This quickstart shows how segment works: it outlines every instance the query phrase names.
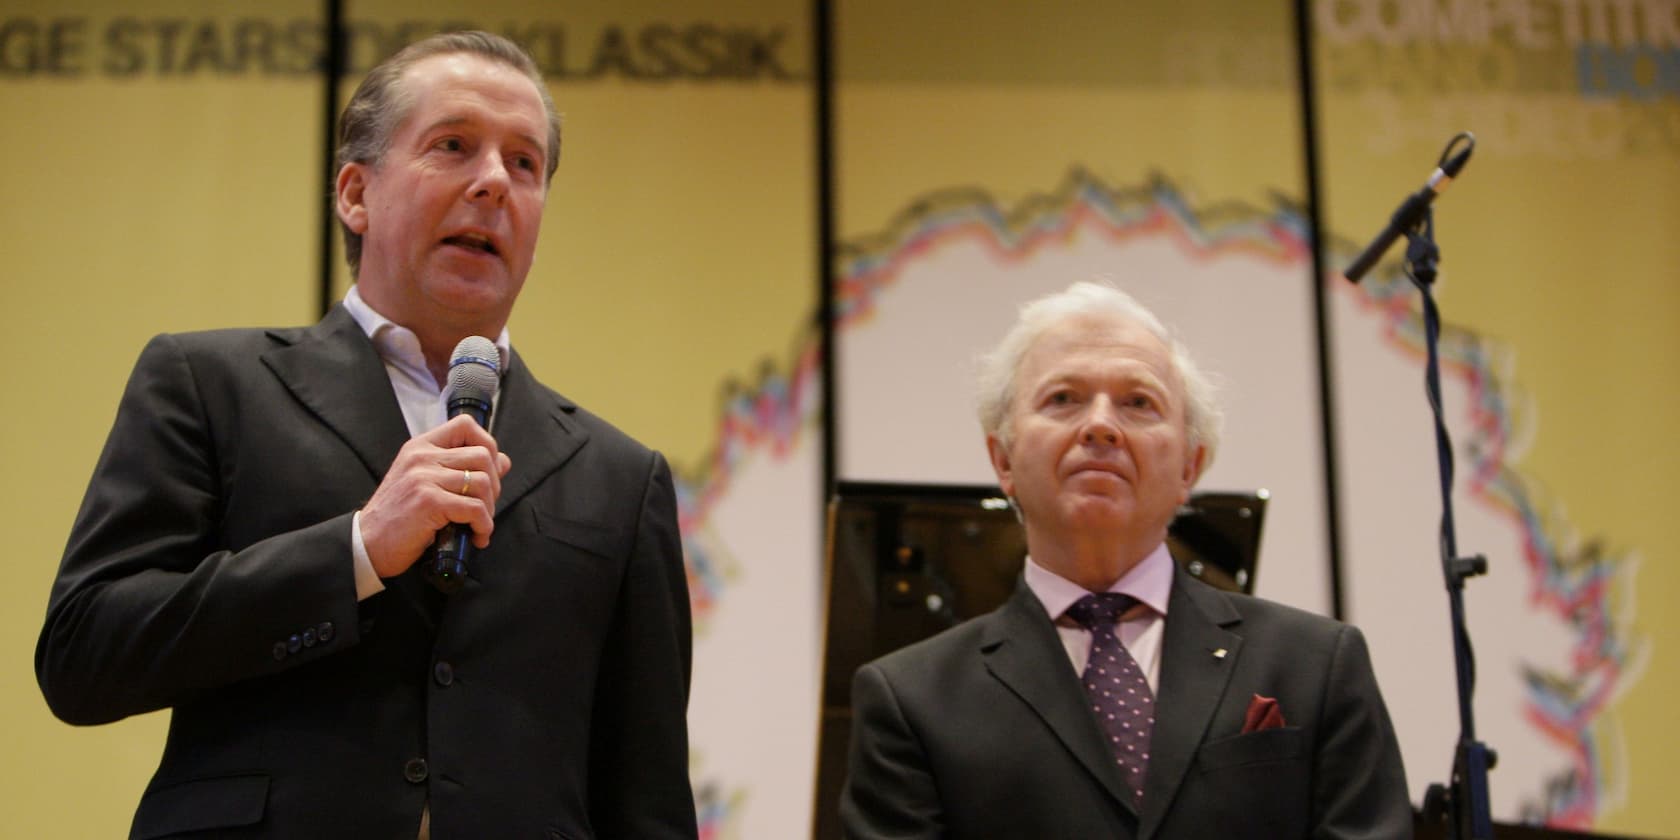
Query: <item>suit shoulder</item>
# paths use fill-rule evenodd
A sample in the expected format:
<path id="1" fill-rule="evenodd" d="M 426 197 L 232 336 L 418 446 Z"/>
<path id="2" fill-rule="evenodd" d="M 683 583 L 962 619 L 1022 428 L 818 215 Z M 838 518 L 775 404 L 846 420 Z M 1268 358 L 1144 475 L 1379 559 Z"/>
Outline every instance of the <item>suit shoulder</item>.
<path id="1" fill-rule="evenodd" d="M 190 355 L 206 354 L 223 355 L 246 348 L 265 349 L 273 346 L 300 332 L 303 328 L 236 327 L 191 331 L 161 333 L 154 336 L 147 343 L 147 348 L 163 345 L 173 346 Z"/>
<path id="2" fill-rule="evenodd" d="M 588 435 L 592 446 L 600 447 L 602 452 L 616 458 L 644 462 L 656 457 L 655 451 L 605 419 L 585 408 L 549 386 L 533 375 L 532 380 L 541 393 L 559 405 L 568 423 L 572 423 Z"/>
<path id="3" fill-rule="evenodd" d="M 1247 632 L 1272 631 L 1295 638 L 1331 640 L 1347 631 L 1357 632 L 1357 628 L 1335 619 L 1300 608 L 1251 595 L 1215 590 L 1239 615 Z M 1197 586 L 1208 586 L 1195 580 Z"/>
<path id="4" fill-rule="evenodd" d="M 939 670 L 956 660 L 965 657 L 980 648 L 986 635 L 986 630 L 995 614 L 989 613 L 961 622 L 936 634 L 880 656 L 864 667 L 874 666 L 889 676 L 924 674 Z"/>
<path id="5" fill-rule="evenodd" d="M 135 361 L 133 376 L 145 378 L 172 370 L 190 370 L 193 378 L 205 378 L 208 382 L 217 383 L 242 376 L 268 352 L 285 342 L 275 334 L 282 331 L 260 328 L 226 328 L 220 329 L 156 334 L 146 342 Z"/>

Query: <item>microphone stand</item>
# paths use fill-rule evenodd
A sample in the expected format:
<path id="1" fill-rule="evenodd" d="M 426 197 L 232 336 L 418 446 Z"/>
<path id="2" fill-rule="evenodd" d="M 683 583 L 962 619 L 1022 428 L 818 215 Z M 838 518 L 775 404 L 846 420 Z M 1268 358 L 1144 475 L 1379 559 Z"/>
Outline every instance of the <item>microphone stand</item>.
<path id="1" fill-rule="evenodd" d="M 1432 783 L 1425 794 L 1423 810 L 1426 820 L 1438 824 L 1444 817 L 1449 825 L 1447 836 L 1453 840 L 1492 840 L 1492 831 L 1487 773 L 1496 763 L 1496 753 L 1476 739 L 1471 699 L 1475 680 L 1473 653 L 1464 617 L 1463 590 L 1467 579 L 1487 572 L 1487 561 L 1483 555 L 1458 556 L 1452 504 L 1453 456 L 1442 405 L 1438 356 L 1440 317 L 1431 292 L 1441 254 L 1434 240 L 1432 209 L 1425 207 L 1420 223 L 1407 231 L 1406 275 L 1421 292 L 1427 355 L 1426 390 L 1433 414 L 1443 510 L 1440 532 L 1442 568 L 1448 592 L 1456 674 L 1460 733 L 1455 751 L 1450 787 Z"/>

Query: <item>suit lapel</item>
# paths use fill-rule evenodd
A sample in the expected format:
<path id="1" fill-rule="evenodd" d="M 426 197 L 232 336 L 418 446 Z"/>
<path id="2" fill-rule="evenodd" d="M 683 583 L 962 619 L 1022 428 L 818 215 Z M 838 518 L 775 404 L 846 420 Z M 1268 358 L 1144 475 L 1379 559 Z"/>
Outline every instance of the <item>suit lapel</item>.
<path id="1" fill-rule="evenodd" d="M 1162 643 L 1160 677 L 1140 824 L 1140 838 L 1150 838 L 1161 823 L 1203 741 L 1241 653 L 1242 638 L 1229 629 L 1240 621 L 1240 617 L 1225 595 L 1176 569 Z"/>
<path id="2" fill-rule="evenodd" d="M 490 426 L 500 450 L 509 456 L 513 466 L 503 479 L 495 513 L 498 529 L 509 524 L 508 513 L 518 502 L 568 461 L 587 441 L 588 435 L 569 415 L 577 410 L 576 406 L 538 383 L 515 352 L 510 354 L 508 369 L 502 377 Z M 481 587 L 489 585 L 497 573 L 497 561 L 486 554 L 475 563 L 461 590 L 448 600 L 454 604 L 466 603 L 479 596 Z M 494 552 L 496 544 L 494 535 L 489 552 Z"/>
<path id="3" fill-rule="evenodd" d="M 1124 786 L 1104 737 L 1086 704 L 1085 692 L 1047 613 L 1028 587 L 1021 582 L 1007 603 L 992 615 L 980 649 L 988 671 L 1031 707 L 1079 762 L 1098 780 L 1120 806 L 1132 810 L 1131 796 Z"/>
<path id="4" fill-rule="evenodd" d="M 299 330 L 273 330 L 270 334 L 284 345 L 264 355 L 263 360 L 296 398 L 351 447 L 376 481 L 382 479 L 410 434 L 377 351 L 340 304 L 315 326 Z M 499 515 L 571 457 L 587 439 L 587 435 L 566 417 L 577 407 L 538 384 L 515 352 L 501 387 L 492 426 L 499 443 L 515 462 L 504 483 L 497 511 Z"/>
<path id="5" fill-rule="evenodd" d="M 372 344 L 341 304 L 311 328 L 269 331 L 282 344 L 261 359 L 299 402 L 346 443 L 376 481 L 381 481 L 410 435 L 385 368 Z M 538 383 L 514 353 L 502 384 L 491 426 L 501 448 L 509 454 L 514 466 L 504 481 L 497 508 L 498 517 L 572 457 L 588 437 L 568 415 L 577 408 Z M 430 588 L 420 579 L 418 562 L 411 572 L 385 581 L 388 587 L 397 589 L 434 628 L 440 606 Z"/>
<path id="6" fill-rule="evenodd" d="M 387 373 L 375 347 L 340 303 L 313 327 L 296 330 L 272 330 L 269 334 L 283 344 L 262 359 L 293 396 L 352 449 L 375 483 L 383 479 L 410 434 Z M 429 631 L 435 632 L 442 603 L 438 593 L 422 580 L 420 572 L 423 564 L 417 562 L 406 573 L 383 580 L 386 588 L 398 594 L 424 622 Z M 346 500 L 351 506 L 360 500 Z"/>
<path id="7" fill-rule="evenodd" d="M 499 446 L 512 459 L 512 469 L 504 479 L 497 507 L 498 517 L 570 459 L 588 439 L 588 435 L 569 415 L 577 410 L 576 406 L 538 383 L 526 368 L 517 353 L 512 353 L 508 370 L 503 380 L 491 426 Z"/>
<path id="8" fill-rule="evenodd" d="M 262 360 L 301 404 L 349 445 L 376 481 L 384 476 L 402 445 L 408 440 L 407 427 L 386 372 L 373 346 L 341 304 L 335 306 L 317 325 L 299 330 L 272 330 L 269 334 L 284 345 L 263 355 Z"/>

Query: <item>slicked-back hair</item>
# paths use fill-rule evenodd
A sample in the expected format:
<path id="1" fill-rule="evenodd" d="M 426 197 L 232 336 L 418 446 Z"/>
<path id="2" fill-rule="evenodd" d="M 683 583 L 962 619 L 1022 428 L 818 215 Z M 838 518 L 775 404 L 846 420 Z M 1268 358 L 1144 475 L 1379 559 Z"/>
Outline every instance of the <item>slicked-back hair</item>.
<path id="1" fill-rule="evenodd" d="M 1071 319 L 1096 315 L 1116 316 L 1147 329 L 1168 348 L 1170 363 L 1182 382 L 1186 395 L 1185 416 L 1187 439 L 1192 452 L 1198 445 L 1206 447 L 1202 469 L 1211 464 L 1219 442 L 1222 417 L 1212 381 L 1200 370 L 1185 348 L 1156 315 L 1129 294 L 1104 283 L 1081 281 L 1070 285 L 1067 289 L 1030 301 L 1021 308 L 1017 322 L 994 349 L 980 357 L 977 387 L 977 412 L 984 433 L 1007 446 L 1013 441 L 1011 411 L 1018 384 L 1016 380 L 1021 362 L 1034 344 L 1050 330 Z"/>
<path id="2" fill-rule="evenodd" d="M 505 37 L 482 31 L 459 31 L 438 34 L 406 46 L 371 70 L 357 88 L 341 114 L 335 173 L 351 161 L 377 167 L 388 149 L 392 136 L 413 107 L 413 94 L 403 82 L 404 75 L 415 64 L 432 56 L 459 54 L 479 56 L 515 69 L 532 81 L 543 103 L 548 127 L 545 180 L 550 183 L 557 168 L 560 150 L 561 120 L 539 67 L 521 47 Z M 359 274 L 363 235 L 354 232 L 341 220 L 346 256 L 353 277 Z"/>

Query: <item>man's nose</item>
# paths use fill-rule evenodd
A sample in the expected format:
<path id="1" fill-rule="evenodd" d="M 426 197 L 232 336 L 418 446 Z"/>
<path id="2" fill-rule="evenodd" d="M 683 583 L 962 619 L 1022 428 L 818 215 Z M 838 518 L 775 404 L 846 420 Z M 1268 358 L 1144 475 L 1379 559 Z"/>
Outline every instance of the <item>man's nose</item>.
<path id="1" fill-rule="evenodd" d="M 493 154 L 483 155 L 468 191 L 468 199 L 475 202 L 486 201 L 499 207 L 507 196 L 510 183 L 510 175 L 499 155 Z"/>
<path id="2" fill-rule="evenodd" d="M 1118 429 L 1110 424 L 1088 424 L 1083 432 L 1082 441 L 1087 444 L 1114 446 L 1118 445 L 1120 437 Z"/>
<path id="3" fill-rule="evenodd" d="M 1116 407 L 1106 397 L 1099 397 L 1090 402 L 1082 420 L 1081 441 L 1088 445 L 1118 446 L 1124 433 L 1117 418 Z"/>

